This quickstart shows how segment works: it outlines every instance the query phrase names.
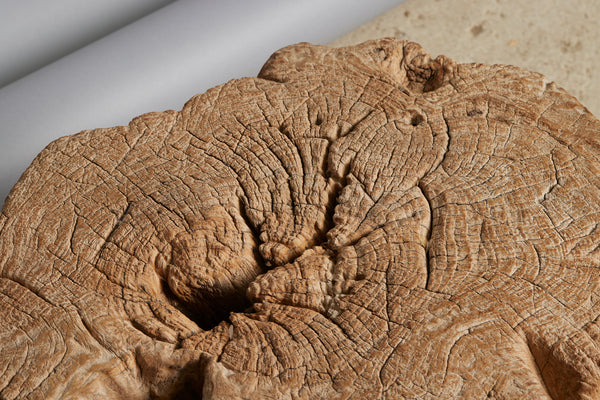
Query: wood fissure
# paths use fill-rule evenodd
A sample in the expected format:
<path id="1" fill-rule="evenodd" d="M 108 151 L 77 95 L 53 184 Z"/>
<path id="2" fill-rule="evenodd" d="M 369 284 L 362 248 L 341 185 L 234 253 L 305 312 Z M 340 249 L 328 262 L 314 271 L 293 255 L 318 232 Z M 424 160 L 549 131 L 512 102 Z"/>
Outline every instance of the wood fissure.
<path id="1" fill-rule="evenodd" d="M 8 400 L 35 398 L 206 399 L 328 398 L 433 399 L 591 399 L 600 397 L 599 281 L 600 203 L 600 122 L 574 98 L 539 75 L 509 65 L 459 64 L 444 56 L 432 58 L 418 44 L 389 38 L 337 49 L 303 43 L 283 48 L 269 58 L 257 78 L 236 79 L 189 99 L 181 111 L 143 114 L 127 126 L 88 131 L 56 141 L 41 152 L 11 192 L 0 217 L 0 398 Z"/>

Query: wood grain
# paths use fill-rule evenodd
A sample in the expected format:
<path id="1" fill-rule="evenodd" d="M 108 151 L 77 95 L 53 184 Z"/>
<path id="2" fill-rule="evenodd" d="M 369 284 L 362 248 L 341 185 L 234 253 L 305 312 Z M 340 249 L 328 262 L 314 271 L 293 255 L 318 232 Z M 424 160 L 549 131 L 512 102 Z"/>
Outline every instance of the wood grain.
<path id="1" fill-rule="evenodd" d="M 149 113 L 134 119 L 129 126 L 87 131 L 54 141 L 38 156 L 13 189 L 0 217 L 0 399 L 159 398 L 247 399 L 480 398 L 513 399 L 592 399 L 600 396 L 599 301 L 600 122 L 574 98 L 539 74 L 509 66 L 456 63 L 443 56 L 433 59 L 416 43 L 384 39 L 337 49 L 303 43 L 281 49 L 268 60 L 257 78 L 236 79 L 190 99 L 180 112 Z"/>

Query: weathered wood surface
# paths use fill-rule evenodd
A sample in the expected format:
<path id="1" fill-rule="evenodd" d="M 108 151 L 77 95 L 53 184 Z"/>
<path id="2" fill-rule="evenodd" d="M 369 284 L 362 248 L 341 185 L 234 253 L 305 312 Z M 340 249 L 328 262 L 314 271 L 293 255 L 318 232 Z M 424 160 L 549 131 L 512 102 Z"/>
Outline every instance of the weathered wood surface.
<path id="1" fill-rule="evenodd" d="M 301 44 L 279 50 L 267 62 L 257 78 L 234 80 L 191 99 L 180 112 L 149 113 L 133 120 L 129 126 L 87 131 L 52 142 L 35 160 L 12 191 L 0 215 L 0 399 L 158 398 L 251 399 L 477 398 L 522 399 L 598 398 L 600 394 L 600 228 L 600 123 L 577 100 L 540 75 L 513 67 L 455 63 L 446 57 L 430 58 L 418 44 L 387 39 L 339 49 Z"/>

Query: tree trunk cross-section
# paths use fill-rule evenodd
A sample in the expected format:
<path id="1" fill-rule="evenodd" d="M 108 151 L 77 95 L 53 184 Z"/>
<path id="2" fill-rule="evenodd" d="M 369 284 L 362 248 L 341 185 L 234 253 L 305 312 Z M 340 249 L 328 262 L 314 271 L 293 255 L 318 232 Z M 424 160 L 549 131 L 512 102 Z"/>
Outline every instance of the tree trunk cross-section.
<path id="1" fill-rule="evenodd" d="M 54 141 L 34 161 L 11 192 L 0 215 L 0 399 L 276 399 L 478 399 L 600 399 L 600 123 L 577 100 L 540 75 L 509 66 L 456 63 L 443 56 L 431 59 L 418 44 L 385 39 L 339 49 L 298 43 L 273 54 L 257 77 L 234 80 L 190 99 L 181 112 L 150 113 L 134 119 L 128 126 L 86 131 Z"/>

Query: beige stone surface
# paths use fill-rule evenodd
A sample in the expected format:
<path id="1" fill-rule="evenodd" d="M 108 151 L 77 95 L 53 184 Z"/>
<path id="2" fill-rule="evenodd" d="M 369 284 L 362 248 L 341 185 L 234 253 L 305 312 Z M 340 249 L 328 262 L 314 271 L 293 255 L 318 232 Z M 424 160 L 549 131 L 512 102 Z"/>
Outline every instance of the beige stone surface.
<path id="1" fill-rule="evenodd" d="M 575 96 L 596 115 L 600 115 L 600 31 L 600 2 L 593 0 L 540 0 L 536 1 L 506 0 L 409 0 L 394 9 L 330 44 L 336 46 L 355 44 L 366 40 L 384 37 L 392 37 L 419 42 L 433 55 L 443 54 L 459 62 L 479 62 L 491 64 L 510 64 L 542 73 Z"/>

